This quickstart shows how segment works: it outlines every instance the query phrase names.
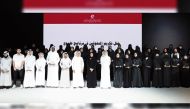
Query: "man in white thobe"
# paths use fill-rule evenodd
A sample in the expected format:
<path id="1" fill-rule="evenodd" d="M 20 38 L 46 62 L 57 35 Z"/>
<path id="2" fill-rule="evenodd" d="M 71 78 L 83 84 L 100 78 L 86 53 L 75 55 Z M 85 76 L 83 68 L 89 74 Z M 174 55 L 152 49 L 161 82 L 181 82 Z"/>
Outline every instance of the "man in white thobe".
<path id="1" fill-rule="evenodd" d="M 44 88 L 45 84 L 45 71 L 46 61 L 44 57 L 44 54 L 42 53 L 37 54 L 39 55 L 39 57 L 36 61 L 36 86 L 43 86 Z"/>
<path id="2" fill-rule="evenodd" d="M 83 58 L 81 56 L 81 52 L 80 51 L 76 51 L 74 54 L 74 58 L 72 59 L 72 63 L 73 77 L 73 83 L 72 84 L 74 88 L 78 87 L 82 88 L 80 87 L 84 87 L 84 81 L 83 77 L 84 63 Z"/>
<path id="3" fill-rule="evenodd" d="M 70 70 L 69 70 L 71 66 L 71 60 L 68 55 L 67 52 L 64 52 L 63 55 L 63 57 L 60 62 L 61 72 L 60 85 L 59 83 L 60 87 L 66 87 L 66 88 L 70 87 Z"/>
<path id="4" fill-rule="evenodd" d="M 47 59 L 46 58 L 48 66 L 48 70 L 47 73 L 48 71 L 47 76 L 47 82 L 46 86 L 49 87 L 58 87 L 59 83 L 58 76 L 58 68 L 59 68 L 58 64 L 60 60 L 58 53 L 55 51 L 55 46 L 52 46 L 50 49 L 49 54 L 48 52 Z"/>
<path id="5" fill-rule="evenodd" d="M 11 73 L 12 59 L 9 55 L 8 51 L 4 51 L 3 56 L 2 60 L 1 58 L 1 63 L 0 68 L 1 66 L 0 81 L 0 86 L 2 86 L 6 88 L 7 88 L 11 87 L 12 83 Z"/>
<path id="6" fill-rule="evenodd" d="M 110 73 L 110 69 L 111 59 L 108 55 L 108 52 L 107 51 L 103 51 L 102 54 L 100 61 L 101 65 L 101 74 L 100 87 L 103 88 L 111 88 Z"/>
<path id="7" fill-rule="evenodd" d="M 34 75 L 35 70 L 35 66 L 36 58 L 33 54 L 33 51 L 30 49 L 31 50 L 27 51 L 27 56 L 25 58 L 25 73 L 24 80 L 24 84 L 23 84 L 25 88 L 28 87 L 26 88 L 31 87 L 29 88 L 34 87 L 35 87 L 35 73 Z"/>

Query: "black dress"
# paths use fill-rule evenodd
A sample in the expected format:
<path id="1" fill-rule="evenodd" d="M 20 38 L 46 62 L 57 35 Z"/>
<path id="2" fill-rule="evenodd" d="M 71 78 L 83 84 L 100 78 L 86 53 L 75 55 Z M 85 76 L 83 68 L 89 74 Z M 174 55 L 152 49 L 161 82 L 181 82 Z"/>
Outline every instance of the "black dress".
<path id="1" fill-rule="evenodd" d="M 153 79 L 152 86 L 157 87 L 162 87 L 163 85 L 163 79 L 162 66 L 162 62 L 160 57 L 159 56 L 155 56 L 157 57 L 154 57 L 153 64 L 154 71 L 153 72 Z"/>
<path id="2" fill-rule="evenodd" d="M 108 49 L 108 57 L 109 55 L 111 59 L 110 70 L 110 77 L 112 82 L 114 78 L 112 77 L 114 77 L 113 72 L 113 63 L 114 57 L 115 55 L 114 50 L 110 49 Z"/>
<path id="3" fill-rule="evenodd" d="M 134 58 L 132 62 L 133 66 L 132 73 L 132 83 L 133 87 L 141 87 L 142 85 L 141 69 L 140 66 L 141 68 L 142 62 L 140 58 Z"/>
<path id="4" fill-rule="evenodd" d="M 113 86 L 117 88 L 118 88 L 122 87 L 123 77 L 123 59 L 121 58 L 117 58 L 119 59 L 115 59 L 113 64 L 114 68 L 113 66 L 114 76 Z"/>
<path id="5" fill-rule="evenodd" d="M 95 58 L 91 58 L 87 60 L 87 76 L 86 74 L 87 78 L 86 76 L 87 80 L 87 87 L 90 88 L 95 88 L 97 85 L 97 79 L 96 75 L 97 77 L 96 72 L 96 67 L 97 63 Z M 93 69 L 93 71 L 89 70 L 92 69 Z"/>
<path id="6" fill-rule="evenodd" d="M 164 87 L 170 87 L 171 85 L 171 59 L 169 55 L 164 55 L 162 59 L 163 63 L 163 83 Z"/>
<path id="7" fill-rule="evenodd" d="M 143 86 L 146 87 L 150 87 L 150 86 L 151 80 L 150 82 L 151 76 L 151 72 L 152 68 L 151 70 L 152 66 L 152 59 L 149 57 L 147 57 L 143 59 Z"/>
<path id="8" fill-rule="evenodd" d="M 100 48 L 99 47 L 98 52 L 96 56 L 97 64 L 96 68 L 97 74 L 97 80 L 100 80 L 101 76 L 101 68 L 100 59 L 102 55 L 102 52 Z"/>
<path id="9" fill-rule="evenodd" d="M 190 87 L 190 63 L 187 61 L 189 60 L 183 59 L 181 63 L 181 73 L 180 71 L 181 75 L 180 77 L 181 81 L 180 79 L 181 83 L 181 86 L 184 87 Z"/>
<path id="10" fill-rule="evenodd" d="M 125 88 L 132 87 L 132 73 L 131 75 L 132 69 L 132 62 L 131 58 L 126 59 L 125 57 L 124 62 L 124 70 L 123 77 L 124 81 L 123 82 L 123 87 Z"/>
<path id="11" fill-rule="evenodd" d="M 173 57 L 172 61 L 171 65 L 172 64 L 171 78 L 171 86 L 174 87 L 179 87 L 180 85 L 180 81 L 179 68 L 180 61 L 179 60 L 177 57 Z"/>

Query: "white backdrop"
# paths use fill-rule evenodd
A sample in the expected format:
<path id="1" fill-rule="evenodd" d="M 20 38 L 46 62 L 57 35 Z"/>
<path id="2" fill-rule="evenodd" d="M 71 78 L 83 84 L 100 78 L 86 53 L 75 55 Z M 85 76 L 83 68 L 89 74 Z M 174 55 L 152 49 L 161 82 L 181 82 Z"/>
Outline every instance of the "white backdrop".
<path id="1" fill-rule="evenodd" d="M 126 49 L 128 46 L 128 44 L 132 44 L 134 49 L 136 45 L 140 46 L 141 49 L 142 47 L 142 24 L 44 24 L 44 45 L 48 48 L 50 44 L 53 44 L 58 48 L 60 44 L 63 44 L 63 42 L 85 42 L 83 43 L 90 42 L 110 42 L 110 41 L 115 43 L 116 42 L 120 42 L 122 46 L 122 48 Z M 97 45 L 95 48 L 97 49 L 101 45 Z M 114 50 L 117 46 L 112 46 Z M 105 46 L 105 49 L 107 49 L 107 46 Z"/>

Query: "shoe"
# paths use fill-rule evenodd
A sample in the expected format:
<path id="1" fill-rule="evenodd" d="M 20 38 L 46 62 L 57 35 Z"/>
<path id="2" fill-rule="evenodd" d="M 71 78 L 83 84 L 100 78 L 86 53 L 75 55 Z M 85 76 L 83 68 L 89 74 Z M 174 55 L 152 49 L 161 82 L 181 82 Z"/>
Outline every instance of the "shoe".
<path id="1" fill-rule="evenodd" d="M 20 88 L 23 88 L 23 85 L 20 85 Z"/>
<path id="2" fill-rule="evenodd" d="M 13 85 L 12 88 L 16 88 L 16 85 Z"/>

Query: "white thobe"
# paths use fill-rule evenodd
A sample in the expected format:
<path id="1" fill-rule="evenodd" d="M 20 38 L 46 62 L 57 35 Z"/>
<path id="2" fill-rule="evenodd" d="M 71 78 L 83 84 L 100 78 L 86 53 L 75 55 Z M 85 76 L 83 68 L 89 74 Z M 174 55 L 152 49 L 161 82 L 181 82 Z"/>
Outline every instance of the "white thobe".
<path id="1" fill-rule="evenodd" d="M 69 69 L 71 66 L 71 62 L 70 58 L 62 58 L 60 62 L 61 72 L 60 84 L 58 85 L 61 87 L 70 87 L 70 74 Z"/>
<path id="2" fill-rule="evenodd" d="M 73 71 L 76 71 L 74 72 L 73 73 L 73 81 L 72 86 L 75 87 L 84 87 L 83 71 L 84 69 L 84 62 L 82 58 L 83 57 L 74 57 L 72 61 L 72 67 Z"/>
<path id="3" fill-rule="evenodd" d="M 53 87 L 58 87 L 59 83 L 58 78 L 58 64 L 60 59 L 58 54 L 55 50 L 54 52 L 50 51 L 47 56 L 48 71 L 47 78 L 47 82 L 46 86 Z"/>
<path id="4" fill-rule="evenodd" d="M 35 63 L 36 59 L 35 56 L 26 56 L 25 59 L 25 72 L 23 86 L 26 87 L 35 87 Z"/>
<path id="5" fill-rule="evenodd" d="M 2 58 L 1 61 L 1 65 L 0 66 L 1 66 L 0 81 L 0 86 L 11 86 L 12 85 L 11 72 L 12 59 L 9 57 L 7 58 Z"/>
<path id="6" fill-rule="evenodd" d="M 45 86 L 45 72 L 46 60 L 44 58 L 40 58 L 36 60 L 36 80 L 35 85 L 38 86 Z"/>
<path id="7" fill-rule="evenodd" d="M 106 57 L 101 57 L 100 61 L 101 65 L 101 76 L 100 87 L 103 88 L 107 88 L 111 87 L 110 74 L 110 68 L 111 60 L 109 56 L 104 56 Z"/>

